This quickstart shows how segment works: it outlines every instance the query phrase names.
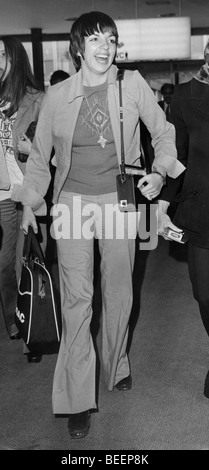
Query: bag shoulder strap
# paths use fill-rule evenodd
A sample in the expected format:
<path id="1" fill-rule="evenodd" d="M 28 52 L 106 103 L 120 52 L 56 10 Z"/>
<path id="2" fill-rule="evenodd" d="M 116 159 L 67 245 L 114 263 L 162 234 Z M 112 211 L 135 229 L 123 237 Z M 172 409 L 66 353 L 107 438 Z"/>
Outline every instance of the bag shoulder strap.
<path id="1" fill-rule="evenodd" d="M 123 123 L 123 111 L 122 92 L 122 85 L 121 83 L 124 78 L 125 69 L 118 69 L 117 74 L 117 79 L 119 82 L 119 102 L 120 122 L 120 127 L 121 147 L 121 162 L 120 166 L 121 174 L 121 179 L 125 180 L 126 179 L 125 172 L 125 159 L 124 142 Z"/>
<path id="2" fill-rule="evenodd" d="M 120 68 L 122 69 L 118 69 L 117 74 L 117 79 L 119 82 L 119 96 L 120 116 L 120 120 L 121 142 L 121 174 L 124 178 L 125 176 L 125 158 L 124 143 L 123 122 L 123 113 L 122 92 L 122 85 L 121 83 L 124 78 L 125 69 Z M 151 164 L 150 159 L 141 141 L 140 144 L 141 156 L 142 156 L 141 160 L 142 166 L 146 171 L 147 174 L 151 173 Z M 146 129 L 148 135 L 148 131 L 144 123 L 143 124 Z"/>
<path id="3" fill-rule="evenodd" d="M 117 70 L 117 80 L 121 81 L 122 79 L 123 81 L 125 71 L 126 70 L 121 68 Z"/>

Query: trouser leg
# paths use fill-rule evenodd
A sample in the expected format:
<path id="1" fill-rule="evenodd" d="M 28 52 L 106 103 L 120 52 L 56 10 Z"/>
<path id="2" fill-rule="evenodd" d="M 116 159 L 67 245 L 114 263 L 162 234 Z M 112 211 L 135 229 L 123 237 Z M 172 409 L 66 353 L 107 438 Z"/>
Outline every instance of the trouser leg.
<path id="1" fill-rule="evenodd" d="M 103 303 L 102 314 L 102 334 L 103 338 L 102 345 L 102 356 L 105 375 L 106 380 L 109 390 L 112 390 L 115 384 L 130 374 L 130 368 L 126 350 L 127 346 L 129 317 L 131 312 L 133 298 L 132 293 L 132 282 L 133 258 L 135 246 L 135 240 L 127 242 L 106 243 L 101 250 L 101 283 Z"/>
<path id="2" fill-rule="evenodd" d="M 189 273 L 192 285 L 193 293 L 194 298 L 196 299 L 199 305 L 200 314 L 206 331 L 209 337 L 209 249 L 201 248 L 189 243 L 188 250 L 188 261 Z"/>
<path id="3" fill-rule="evenodd" d="M 90 324 L 92 316 L 93 276 L 93 237 L 90 241 L 81 236 L 81 239 L 70 238 L 57 240 L 57 251 L 59 267 L 60 285 L 61 305 L 63 321 L 63 327 L 61 343 L 54 375 L 53 390 L 53 410 L 55 414 L 67 414 L 78 413 L 89 409 L 96 408 L 95 397 L 95 373 L 96 361 L 93 343 L 90 332 Z M 60 202 L 66 205 L 72 211 L 72 195 L 70 192 L 68 197 L 60 197 Z M 74 218 L 73 225 L 75 230 L 76 221 Z"/>
<path id="4" fill-rule="evenodd" d="M 18 225 L 18 213 L 16 203 L 8 199 L 0 202 L 0 229 L 1 233 L 0 240 L 0 303 L 7 331 L 10 336 L 18 331 L 14 322 L 15 316 L 15 311 L 17 295 L 16 262 L 16 254 L 17 236 L 19 228 Z"/>
<path id="5" fill-rule="evenodd" d="M 20 205 L 17 210 L 17 222 L 18 226 L 17 235 L 16 254 L 16 274 L 17 282 L 18 284 L 21 276 L 22 266 L 23 251 L 24 241 L 25 238 L 23 230 L 20 229 L 21 222 L 22 218 L 22 208 Z"/>
<path id="6" fill-rule="evenodd" d="M 99 247 L 101 255 L 101 285 L 103 305 L 102 310 L 102 357 L 105 379 L 109 390 L 112 390 L 115 384 L 130 374 L 130 368 L 126 350 L 128 337 L 128 326 L 132 305 L 133 298 L 132 275 L 134 262 L 136 229 L 137 225 L 136 214 L 121 213 L 115 206 L 116 216 L 116 221 L 115 230 L 113 230 L 113 238 L 110 237 L 109 226 L 110 219 L 103 217 L 103 222 L 98 225 L 97 233 L 99 240 Z"/>

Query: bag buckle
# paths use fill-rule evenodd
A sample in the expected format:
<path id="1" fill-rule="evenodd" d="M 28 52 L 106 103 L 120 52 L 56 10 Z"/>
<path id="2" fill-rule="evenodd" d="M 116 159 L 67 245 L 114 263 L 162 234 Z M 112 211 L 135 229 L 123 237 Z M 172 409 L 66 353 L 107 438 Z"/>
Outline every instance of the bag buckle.
<path id="1" fill-rule="evenodd" d="M 120 200 L 120 207 L 125 208 L 127 208 L 128 204 L 127 200 Z"/>

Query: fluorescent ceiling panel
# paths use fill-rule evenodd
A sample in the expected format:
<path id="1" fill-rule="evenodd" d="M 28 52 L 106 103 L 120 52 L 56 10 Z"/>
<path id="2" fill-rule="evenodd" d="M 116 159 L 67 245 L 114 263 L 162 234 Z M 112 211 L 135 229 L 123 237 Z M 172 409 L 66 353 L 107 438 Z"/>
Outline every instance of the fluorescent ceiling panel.
<path id="1" fill-rule="evenodd" d="M 128 60 L 132 61 L 143 60 L 160 60 L 183 59 L 189 59 L 191 54 L 191 25 L 190 18 L 181 17 L 169 18 L 140 19 L 126 20 L 116 20 L 119 34 L 119 44 L 117 60 L 120 61 Z"/>

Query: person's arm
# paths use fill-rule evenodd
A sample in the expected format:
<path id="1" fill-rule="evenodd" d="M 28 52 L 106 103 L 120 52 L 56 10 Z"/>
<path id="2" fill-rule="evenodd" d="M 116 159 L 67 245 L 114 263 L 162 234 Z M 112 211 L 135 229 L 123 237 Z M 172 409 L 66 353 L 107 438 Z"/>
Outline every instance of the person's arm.
<path id="1" fill-rule="evenodd" d="M 32 143 L 34 138 L 37 125 L 37 121 L 32 121 L 29 126 L 26 132 L 22 132 L 18 135 L 17 140 L 17 148 L 19 152 L 18 159 L 21 161 L 27 161 L 27 158 L 31 151 L 32 147 Z"/>
<path id="2" fill-rule="evenodd" d="M 53 98 L 47 93 L 44 99 L 39 116 L 35 135 L 31 151 L 26 164 L 26 170 L 22 186 L 14 185 L 12 199 L 16 201 L 20 201 L 23 205 L 30 206 L 37 215 L 44 215 L 45 211 L 41 211 L 41 207 L 45 206 L 44 197 L 47 191 L 51 178 L 49 166 L 49 162 L 52 148 L 52 127 L 53 105 Z"/>
<path id="3" fill-rule="evenodd" d="M 177 158 L 177 152 L 175 142 L 175 130 L 174 125 L 166 121 L 165 114 L 158 104 L 156 99 L 151 89 L 142 77 L 136 71 L 135 78 L 138 88 L 138 93 L 134 90 L 138 104 L 139 115 L 144 124 L 147 128 L 151 136 L 151 141 L 154 151 L 154 159 L 152 165 L 152 173 L 141 178 L 138 186 L 145 197 L 151 196 L 152 198 L 156 198 L 159 194 L 165 182 L 165 178 L 168 176 L 175 179 L 186 169 Z"/>
<path id="4" fill-rule="evenodd" d="M 182 108 L 181 106 L 182 100 L 179 87 L 178 85 L 175 89 L 174 94 L 172 98 L 171 105 L 170 118 L 175 128 L 176 136 L 176 144 L 178 159 L 186 168 L 187 166 L 187 162 L 189 146 L 189 135 L 187 126 L 183 117 Z M 163 189 L 160 195 L 161 199 L 167 200 L 171 202 L 175 197 L 177 193 L 183 182 L 185 171 L 179 177 L 175 179 L 167 177 L 167 184 Z"/>
<path id="5" fill-rule="evenodd" d="M 181 108 L 181 98 L 179 94 L 179 87 L 176 87 L 172 100 L 171 105 L 171 119 L 175 127 L 176 131 L 176 144 L 178 155 L 178 159 L 187 167 L 187 163 L 189 144 L 189 136 L 187 127 L 183 117 L 183 114 Z M 177 178 L 178 179 L 167 178 L 167 184 L 163 189 L 160 195 L 160 199 L 158 202 L 158 233 L 166 239 L 168 239 L 165 233 L 165 229 L 168 227 L 176 231 L 180 232 L 182 230 L 175 226 L 172 222 L 170 218 L 167 213 L 167 211 L 171 201 L 174 200 L 177 193 L 182 184 L 182 178 L 184 178 L 184 173 Z"/>
<path id="6" fill-rule="evenodd" d="M 156 172 L 152 172 L 151 174 L 147 175 L 140 179 L 137 185 L 137 186 L 140 190 L 143 196 L 150 200 L 154 199 L 159 195 L 164 184 L 165 179 L 164 175 L 157 172 L 157 169 Z"/>
<path id="7" fill-rule="evenodd" d="M 167 240 L 169 240 L 169 238 L 166 233 L 166 230 L 169 228 L 177 232 L 181 232 L 182 231 L 180 228 L 173 224 L 167 212 L 170 205 L 170 201 L 160 200 L 162 199 L 158 200 L 158 234 L 162 236 Z"/>
<path id="8" fill-rule="evenodd" d="M 24 205 L 23 208 L 23 212 L 21 224 L 20 228 L 21 228 L 26 235 L 28 232 L 28 227 L 31 226 L 32 226 L 34 233 L 38 234 L 38 228 L 35 215 L 32 208 L 30 206 L 26 205 Z"/>
<path id="9" fill-rule="evenodd" d="M 154 151 L 154 159 L 152 165 L 152 171 L 156 171 L 160 173 L 165 177 L 167 175 L 175 179 L 186 169 L 177 158 L 177 151 L 175 143 L 176 137 L 174 125 L 166 120 L 165 114 L 158 104 L 153 92 L 141 75 L 136 71 L 134 75 L 134 78 L 136 82 L 135 89 L 133 84 L 133 93 L 136 95 L 135 100 L 138 107 L 139 116 L 147 128 L 151 136 L 151 141 Z"/>

